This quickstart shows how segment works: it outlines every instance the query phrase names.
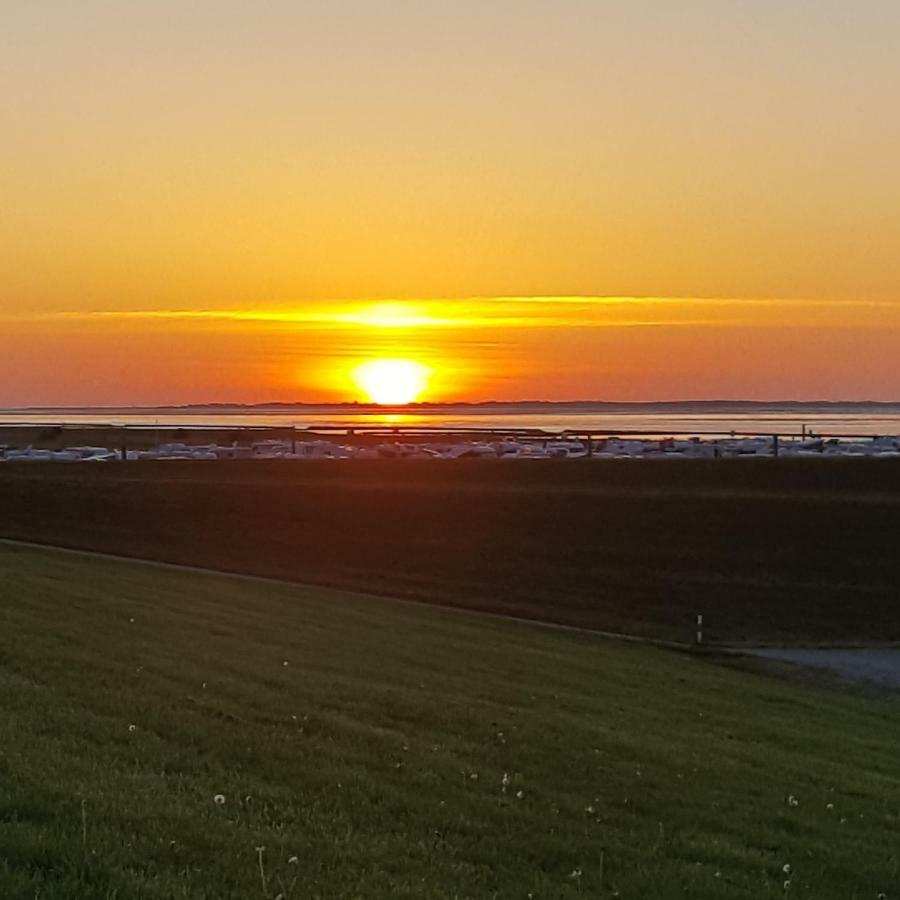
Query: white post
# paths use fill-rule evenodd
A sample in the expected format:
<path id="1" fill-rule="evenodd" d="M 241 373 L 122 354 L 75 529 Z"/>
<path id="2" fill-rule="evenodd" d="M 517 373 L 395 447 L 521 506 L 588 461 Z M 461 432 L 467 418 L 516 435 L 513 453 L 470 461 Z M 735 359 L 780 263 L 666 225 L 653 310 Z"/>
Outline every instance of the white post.
<path id="1" fill-rule="evenodd" d="M 703 643 L 703 633 L 702 629 L 703 625 L 703 615 L 698 613 L 696 620 L 697 627 L 696 636 L 696 643 L 699 645 Z"/>

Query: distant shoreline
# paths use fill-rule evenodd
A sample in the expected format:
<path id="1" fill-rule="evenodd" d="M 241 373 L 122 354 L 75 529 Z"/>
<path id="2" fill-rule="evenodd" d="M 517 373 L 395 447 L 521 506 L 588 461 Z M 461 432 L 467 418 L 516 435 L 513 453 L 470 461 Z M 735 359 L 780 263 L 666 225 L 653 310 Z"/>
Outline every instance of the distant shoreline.
<path id="1" fill-rule="evenodd" d="M 423 415 L 465 411 L 488 411 L 498 414 L 516 414 L 527 410 L 552 411 L 591 411 L 625 414 L 645 414 L 657 411 L 670 413 L 755 411 L 790 412 L 800 411 L 843 412 L 862 412 L 900 410 L 900 401 L 873 401 L 783 400 L 779 401 L 731 400 L 641 401 L 553 401 L 528 400 L 524 401 L 435 402 L 412 403 L 400 406 L 388 406 L 369 403 L 286 403 L 282 402 L 253 404 L 223 403 L 147 406 L 48 406 L 0 407 L 1 413 L 61 413 L 84 414 L 175 413 L 183 415 L 236 412 L 247 415 L 297 411 L 326 411 L 385 414 L 394 411 L 409 414 Z"/>

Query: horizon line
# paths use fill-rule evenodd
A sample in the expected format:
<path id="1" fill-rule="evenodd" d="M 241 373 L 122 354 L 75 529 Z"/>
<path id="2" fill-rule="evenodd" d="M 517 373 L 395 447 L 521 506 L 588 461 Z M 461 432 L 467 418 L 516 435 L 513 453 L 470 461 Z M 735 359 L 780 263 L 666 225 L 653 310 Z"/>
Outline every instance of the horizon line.
<path id="1" fill-rule="evenodd" d="M 810 407 L 817 406 L 900 406 L 900 400 L 846 399 L 784 399 L 772 400 L 729 398 L 695 399 L 670 400 L 609 400 L 593 399 L 547 400 L 536 399 L 504 400 L 491 399 L 472 401 L 415 401 L 404 404 L 381 404 L 364 401 L 266 401 L 249 403 L 216 401 L 203 403 L 134 405 L 125 404 L 0 406 L 1 412 L 94 411 L 155 411 L 219 409 L 258 410 L 281 408 L 349 408 L 377 412 L 430 409 L 511 406 L 515 407 L 538 406 L 596 406 L 617 407 L 730 406 Z"/>

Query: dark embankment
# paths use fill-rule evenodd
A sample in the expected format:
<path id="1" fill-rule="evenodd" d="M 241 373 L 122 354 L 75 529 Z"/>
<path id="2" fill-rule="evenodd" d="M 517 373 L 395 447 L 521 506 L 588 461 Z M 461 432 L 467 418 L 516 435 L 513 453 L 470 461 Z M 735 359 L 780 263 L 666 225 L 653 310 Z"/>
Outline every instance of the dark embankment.
<path id="1" fill-rule="evenodd" d="M 705 613 L 709 638 L 721 640 L 827 641 L 900 640 L 900 466 L 889 460 L 725 460 L 721 461 L 660 461 L 510 462 L 496 461 L 148 462 L 104 465 L 8 464 L 0 467 L 0 536 L 331 585 L 516 614 L 585 626 L 687 640 L 695 613 Z"/>

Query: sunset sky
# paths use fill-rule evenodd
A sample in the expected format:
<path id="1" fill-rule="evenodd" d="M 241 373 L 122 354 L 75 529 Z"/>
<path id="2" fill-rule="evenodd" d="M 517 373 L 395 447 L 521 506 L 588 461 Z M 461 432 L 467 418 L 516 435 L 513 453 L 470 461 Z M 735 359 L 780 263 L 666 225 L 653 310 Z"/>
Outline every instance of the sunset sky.
<path id="1" fill-rule="evenodd" d="M 333 0 L 270 2 L 135 0 L 4 0 L 0 13 L 0 406 L 366 400 L 359 367 L 381 360 L 411 362 L 427 382 L 420 399 L 900 399 L 900 4 L 894 0 Z"/>

